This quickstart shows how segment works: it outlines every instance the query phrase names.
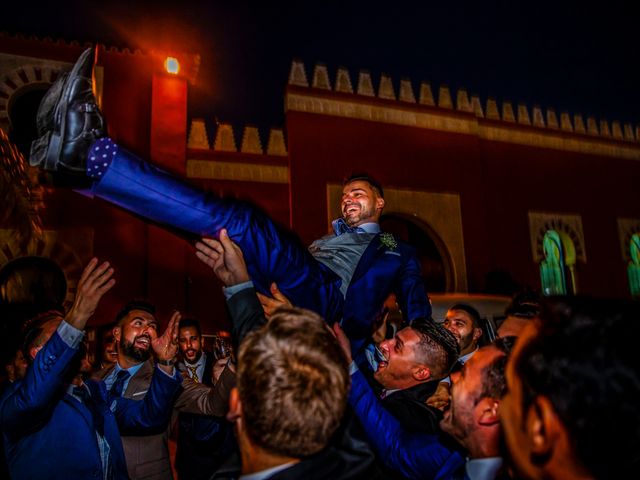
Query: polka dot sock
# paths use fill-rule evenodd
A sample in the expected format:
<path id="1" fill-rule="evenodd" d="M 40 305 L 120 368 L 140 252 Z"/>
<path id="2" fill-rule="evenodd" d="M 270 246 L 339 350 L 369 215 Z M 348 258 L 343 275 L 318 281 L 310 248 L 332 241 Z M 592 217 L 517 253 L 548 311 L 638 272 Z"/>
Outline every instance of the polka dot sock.
<path id="1" fill-rule="evenodd" d="M 87 164 L 87 174 L 90 178 L 97 179 L 102 178 L 112 161 L 119 147 L 110 138 L 104 137 L 94 142 L 89 152 Z"/>

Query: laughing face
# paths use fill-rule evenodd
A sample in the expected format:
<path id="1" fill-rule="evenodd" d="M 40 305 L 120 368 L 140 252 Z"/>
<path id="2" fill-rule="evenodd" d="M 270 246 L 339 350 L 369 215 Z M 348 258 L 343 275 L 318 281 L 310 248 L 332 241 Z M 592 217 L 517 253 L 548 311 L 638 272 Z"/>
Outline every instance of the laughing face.
<path id="1" fill-rule="evenodd" d="M 360 180 L 356 180 L 344 186 L 341 205 L 342 216 L 349 227 L 356 227 L 365 223 L 378 222 L 380 216 L 385 203 L 383 198 L 379 196 L 367 181 Z"/>
<path id="2" fill-rule="evenodd" d="M 126 357 L 134 363 L 139 363 L 145 361 L 150 357 L 151 351 L 151 342 L 157 338 L 157 322 L 154 316 L 146 311 L 138 310 L 132 310 L 126 317 L 121 320 L 120 325 L 114 329 L 114 336 L 118 344 L 120 356 Z"/>
<path id="3" fill-rule="evenodd" d="M 387 390 L 409 388 L 427 379 L 430 373 L 427 367 L 416 360 L 416 347 L 420 342 L 420 338 L 417 332 L 410 327 L 406 327 L 398 332 L 396 336 L 392 339 L 381 342 L 379 349 L 385 360 L 379 362 L 378 368 L 373 377 Z"/>
<path id="4" fill-rule="evenodd" d="M 495 346 L 487 346 L 478 350 L 464 365 L 460 374 L 453 379 L 451 389 L 451 402 L 449 407 L 445 412 L 440 424 L 441 429 L 453 437 L 465 448 L 469 448 L 469 439 L 474 436 L 474 431 L 478 429 L 479 423 L 484 405 L 480 403 L 483 384 L 483 370 L 491 364 L 498 356 L 503 355 Z"/>
<path id="5" fill-rule="evenodd" d="M 110 330 L 104 333 L 102 341 L 103 348 L 101 362 L 103 367 L 114 365 L 117 361 L 118 356 L 117 351 L 116 342 L 112 331 Z"/>

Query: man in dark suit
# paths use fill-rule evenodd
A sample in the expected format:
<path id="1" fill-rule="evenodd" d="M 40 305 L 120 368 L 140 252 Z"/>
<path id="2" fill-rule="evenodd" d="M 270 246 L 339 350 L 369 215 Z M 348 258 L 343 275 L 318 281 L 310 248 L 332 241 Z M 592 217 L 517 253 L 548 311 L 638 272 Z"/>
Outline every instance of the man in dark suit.
<path id="1" fill-rule="evenodd" d="M 88 49 L 78 61 L 69 76 L 59 79 L 44 97 L 38 113 L 38 131 L 41 136 L 32 145 L 30 162 L 54 173 L 92 181 L 92 194 L 149 219 L 197 235 L 216 236 L 222 227 L 227 229 L 231 238 L 240 245 L 256 289 L 267 294 L 273 281 L 295 305 L 317 311 L 330 323 L 340 320 L 355 349 L 359 349 L 370 335 L 373 322 L 389 293 L 395 292 L 402 312 L 408 321 L 430 317 L 431 309 L 424 287 L 418 261 L 412 248 L 397 241 L 392 235 L 380 232 L 378 221 L 385 204 L 382 186 L 367 175 L 352 176 L 344 184 L 341 207 L 342 217 L 333 222 L 334 233 L 313 243 L 307 252 L 289 233 L 280 231 L 270 219 L 255 209 L 238 201 L 223 200 L 193 187 L 146 163 L 105 137 L 104 121 L 96 105 L 92 90 L 93 53 Z"/>
<path id="2" fill-rule="evenodd" d="M 447 479 L 494 480 L 502 471 L 501 433 L 499 407 L 505 389 L 504 368 L 513 344 L 513 338 L 497 340 L 493 343 L 480 349 L 463 367 L 462 373 L 453 381 L 451 405 L 440 424 L 442 431 L 449 435 L 464 449 L 463 453 L 452 446 L 448 440 L 438 435 L 407 431 L 394 417 L 384 410 L 368 385 L 361 372 L 352 367 L 352 387 L 349 400 L 367 433 L 368 439 L 386 466 L 410 479 L 434 478 Z M 338 325 L 333 326 L 348 358 L 350 357 L 349 343 Z"/>
<path id="3" fill-rule="evenodd" d="M 148 393 L 144 401 L 138 402 L 122 398 L 117 388 L 107 389 L 103 382 L 81 379 L 81 365 L 90 371 L 82 341 L 87 320 L 92 316 L 101 297 L 114 285 L 113 270 L 106 262 L 99 266 L 94 258 L 85 269 L 78 284 L 76 297 L 73 306 L 64 318 L 59 314 L 50 315 L 29 326 L 24 342 L 26 355 L 30 362 L 25 377 L 7 389 L 0 401 L 0 428 L 3 434 L 6 454 L 12 479 L 48 478 L 53 479 L 83 478 L 128 479 L 120 434 L 142 434 L 148 431 L 166 428 L 171 415 L 173 401 L 180 388 L 181 377 L 171 365 L 160 365 L 154 369 Z M 151 346 L 161 363 L 166 363 L 177 354 L 177 321 L 174 317 L 164 334 L 155 338 Z"/>
<path id="4" fill-rule="evenodd" d="M 215 474 L 214 479 L 237 479 L 240 473 L 261 475 L 255 478 L 288 479 L 381 479 L 368 444 L 353 435 L 352 412 L 344 416 L 338 413 L 343 407 L 344 395 L 342 353 L 335 350 L 336 344 L 319 317 L 311 312 L 298 309 L 279 310 L 272 315 L 268 325 L 252 284 L 239 247 L 231 241 L 223 228 L 219 241 L 214 241 L 209 245 L 197 243 L 197 256 L 212 269 L 225 286 L 224 291 L 231 316 L 232 336 L 236 346 L 241 344 L 239 365 L 249 364 L 239 370 L 239 397 L 231 401 L 231 418 L 235 421 L 242 459 L 232 458 Z M 249 414 L 245 414 L 240 402 L 246 402 Z M 250 346 L 242 345 L 248 336 Z"/>
<path id="5" fill-rule="evenodd" d="M 207 416 L 184 412 L 178 414 L 178 431 L 175 467 L 180 480 L 207 480 L 237 448 L 233 433 L 232 424 L 223 417 Z M 184 318 L 180 321 L 178 335 L 181 360 L 176 364 L 179 370 L 194 381 L 210 386 L 219 380 L 214 378 L 214 363 L 227 362 L 230 358 L 216 359 L 211 351 L 205 351 L 203 347 L 203 339 L 199 321 L 192 318 Z"/>
<path id="6" fill-rule="evenodd" d="M 512 464 L 519 478 L 533 479 L 542 478 L 556 480 L 637 478 L 640 468 L 640 365 L 636 349 L 640 333 L 640 302 L 566 297 L 543 306 L 536 319 L 530 320 L 523 330 L 507 368 L 507 392 L 502 401 L 501 414 L 505 440 Z"/>

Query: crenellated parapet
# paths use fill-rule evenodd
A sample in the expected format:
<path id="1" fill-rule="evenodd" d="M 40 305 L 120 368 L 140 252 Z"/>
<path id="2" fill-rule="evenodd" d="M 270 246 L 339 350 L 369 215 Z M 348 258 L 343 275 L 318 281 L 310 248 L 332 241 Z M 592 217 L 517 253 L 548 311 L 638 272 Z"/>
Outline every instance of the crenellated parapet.
<path id="1" fill-rule="evenodd" d="M 236 135 L 233 127 L 230 123 L 219 122 L 216 127 L 215 135 L 213 145 L 210 143 L 206 128 L 206 124 L 204 119 L 193 119 L 189 130 L 187 147 L 191 149 L 197 149 L 248 154 L 276 156 L 286 157 L 287 155 L 283 130 L 280 128 L 274 128 L 270 129 L 267 136 L 266 149 L 264 147 L 258 127 L 248 125 L 243 128 L 239 150 L 236 141 Z"/>
<path id="2" fill-rule="evenodd" d="M 339 67 L 333 78 L 325 64 L 318 64 L 313 67 L 313 73 L 309 78 L 303 61 L 294 60 L 291 66 L 286 103 L 287 110 L 294 110 L 449 131 L 472 134 L 488 139 L 610 156 L 617 156 L 640 160 L 640 126 L 562 111 L 558 112 L 552 107 L 531 106 L 490 97 L 483 101 L 462 87 L 453 93 L 447 85 L 441 85 L 434 89 L 429 82 L 422 81 L 416 96 L 412 81 L 404 78 L 397 83 L 387 74 L 381 74 L 375 87 L 371 72 L 362 69 L 353 77 L 345 67 Z"/>
<path id="3" fill-rule="evenodd" d="M 205 119 L 193 119 L 190 126 L 187 145 L 188 149 L 186 170 L 188 178 L 195 178 L 212 180 L 243 181 L 285 184 L 289 182 L 288 157 L 283 130 L 279 128 L 271 128 L 267 135 L 263 136 L 257 127 L 248 125 L 243 128 L 241 137 L 237 137 L 232 125 L 224 122 L 217 123 L 212 145 L 209 139 Z M 266 138 L 266 149 L 264 145 L 262 138 Z M 237 138 L 241 139 L 238 148 Z"/>

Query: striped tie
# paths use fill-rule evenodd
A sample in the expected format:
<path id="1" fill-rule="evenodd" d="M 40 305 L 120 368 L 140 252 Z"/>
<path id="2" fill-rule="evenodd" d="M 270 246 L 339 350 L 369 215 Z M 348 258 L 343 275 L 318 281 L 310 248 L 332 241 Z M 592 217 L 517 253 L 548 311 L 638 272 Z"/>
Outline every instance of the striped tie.
<path id="1" fill-rule="evenodd" d="M 191 378 L 195 381 L 193 382 L 199 383 L 200 381 L 197 372 L 197 366 L 187 366 L 188 370 L 189 369 L 191 376 Z"/>

